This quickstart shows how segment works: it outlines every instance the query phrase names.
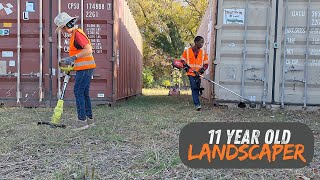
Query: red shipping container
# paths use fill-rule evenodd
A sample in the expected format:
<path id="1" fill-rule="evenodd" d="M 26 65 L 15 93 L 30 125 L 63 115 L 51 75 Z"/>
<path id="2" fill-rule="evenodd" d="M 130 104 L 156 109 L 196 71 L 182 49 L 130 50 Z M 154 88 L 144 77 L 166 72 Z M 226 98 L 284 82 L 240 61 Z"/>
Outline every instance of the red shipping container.
<path id="1" fill-rule="evenodd" d="M 104 104 L 113 103 L 120 99 L 136 95 L 141 94 L 142 90 L 142 38 L 127 4 L 124 0 L 102 0 L 98 1 L 82 0 L 36 0 L 32 2 L 24 0 L 18 0 L 14 2 L 5 0 L 0 2 L 3 7 L 0 11 L 0 49 L 1 53 L 0 62 L 0 99 L 3 104 L 10 106 L 26 106 L 37 107 L 42 106 L 46 107 L 50 106 L 54 106 L 56 101 L 60 94 L 61 85 L 63 78 L 57 66 L 59 59 L 68 56 L 69 38 L 66 34 L 55 34 L 55 25 L 53 21 L 56 15 L 60 12 L 66 12 L 72 16 L 80 16 L 77 23 L 85 32 L 91 41 L 97 66 L 92 82 L 90 92 L 93 104 Z M 72 77 L 68 85 L 65 98 L 66 102 L 74 102 L 74 98 L 73 91 L 74 81 Z"/>

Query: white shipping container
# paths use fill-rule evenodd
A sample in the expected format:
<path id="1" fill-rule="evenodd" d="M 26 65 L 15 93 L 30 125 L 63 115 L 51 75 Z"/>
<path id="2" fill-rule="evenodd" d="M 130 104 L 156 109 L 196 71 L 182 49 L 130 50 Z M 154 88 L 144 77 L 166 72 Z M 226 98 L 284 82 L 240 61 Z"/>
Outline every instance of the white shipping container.
<path id="1" fill-rule="evenodd" d="M 211 77 L 216 82 L 237 93 L 248 99 L 261 103 L 263 105 L 271 104 L 290 105 L 302 105 L 305 107 L 312 105 L 320 105 L 320 75 L 320 47 L 320 1 L 310 0 L 221 0 L 211 3 L 207 9 L 213 9 L 211 16 L 217 17 L 211 21 L 216 23 L 211 23 L 205 16 L 198 34 L 203 35 L 206 30 L 212 29 L 215 36 L 210 42 L 213 46 L 214 57 L 212 57 L 215 68 L 210 69 Z M 238 102 L 243 101 L 239 97 L 217 86 L 213 86 L 214 98 L 219 101 L 232 102 Z M 203 31 L 205 25 L 209 26 Z"/>
<path id="2" fill-rule="evenodd" d="M 279 7 L 278 11 L 280 15 L 278 19 L 278 37 L 277 41 L 281 45 L 277 52 L 275 67 L 275 81 L 274 94 L 275 102 L 279 103 L 283 106 L 287 104 L 297 104 L 305 106 L 310 105 L 320 105 L 320 93 L 319 89 L 320 79 L 319 74 L 320 70 L 319 66 L 320 58 L 320 2 L 318 1 L 305 0 L 297 1 L 284 0 L 279 2 Z"/>

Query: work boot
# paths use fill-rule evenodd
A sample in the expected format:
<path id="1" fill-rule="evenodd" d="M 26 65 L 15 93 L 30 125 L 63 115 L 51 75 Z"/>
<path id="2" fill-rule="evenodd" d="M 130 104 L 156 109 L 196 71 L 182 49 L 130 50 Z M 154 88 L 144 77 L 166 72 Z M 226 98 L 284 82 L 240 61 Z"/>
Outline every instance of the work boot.
<path id="1" fill-rule="evenodd" d="M 87 121 L 89 126 L 95 126 L 95 121 L 93 117 L 87 117 Z"/>
<path id="2" fill-rule="evenodd" d="M 84 130 L 89 128 L 89 126 L 87 120 L 76 120 L 75 124 L 74 122 L 73 130 Z"/>
<path id="3" fill-rule="evenodd" d="M 197 111 L 200 111 L 201 109 L 201 105 L 197 105 L 196 108 Z"/>

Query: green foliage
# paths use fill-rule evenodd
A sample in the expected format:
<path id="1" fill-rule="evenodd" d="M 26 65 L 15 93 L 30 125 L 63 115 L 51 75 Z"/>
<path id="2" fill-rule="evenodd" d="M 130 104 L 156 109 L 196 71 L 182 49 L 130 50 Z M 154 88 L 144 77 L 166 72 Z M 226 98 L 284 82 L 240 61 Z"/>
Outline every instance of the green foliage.
<path id="1" fill-rule="evenodd" d="M 174 58 L 179 58 L 183 51 L 184 47 L 188 44 L 192 43 L 200 24 L 208 4 L 208 0 L 127 0 L 136 22 L 142 34 L 144 42 L 143 47 L 143 64 L 144 68 L 151 69 L 154 81 L 158 82 L 165 77 L 170 77 L 172 69 L 171 62 Z"/>
<path id="2" fill-rule="evenodd" d="M 143 82 L 144 88 L 151 88 L 153 85 L 154 80 L 152 72 L 150 69 L 143 69 Z"/>
<path id="3" fill-rule="evenodd" d="M 163 80 L 162 82 L 162 86 L 166 87 L 166 88 L 170 86 L 171 86 L 171 84 L 170 80 Z"/>
<path id="4" fill-rule="evenodd" d="M 175 68 L 172 72 L 172 77 L 174 85 L 178 86 L 179 85 L 182 83 L 182 74 L 180 70 L 176 69 Z"/>

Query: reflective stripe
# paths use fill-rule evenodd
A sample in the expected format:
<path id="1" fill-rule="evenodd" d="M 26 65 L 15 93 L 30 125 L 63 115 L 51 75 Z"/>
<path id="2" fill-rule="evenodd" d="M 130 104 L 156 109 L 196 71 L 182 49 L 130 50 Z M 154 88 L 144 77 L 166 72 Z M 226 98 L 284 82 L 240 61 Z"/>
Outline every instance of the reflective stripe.
<path id="1" fill-rule="evenodd" d="M 190 62 L 189 53 L 189 49 L 191 48 L 189 48 L 185 51 L 187 51 L 187 64 L 191 63 Z"/>
<path id="2" fill-rule="evenodd" d="M 203 48 L 202 50 L 201 48 L 202 52 L 202 68 L 204 64 L 204 58 L 205 56 Z"/>
<path id="3" fill-rule="evenodd" d="M 190 68 L 191 67 L 201 68 L 201 65 L 197 64 L 189 64 Z"/>
<path id="4" fill-rule="evenodd" d="M 181 60 L 187 61 L 186 60 L 184 57 L 181 57 Z"/>
<path id="5" fill-rule="evenodd" d="M 93 60 L 89 60 L 91 61 L 76 62 L 74 65 L 74 67 L 84 66 L 91 65 L 95 65 L 95 61 Z"/>

